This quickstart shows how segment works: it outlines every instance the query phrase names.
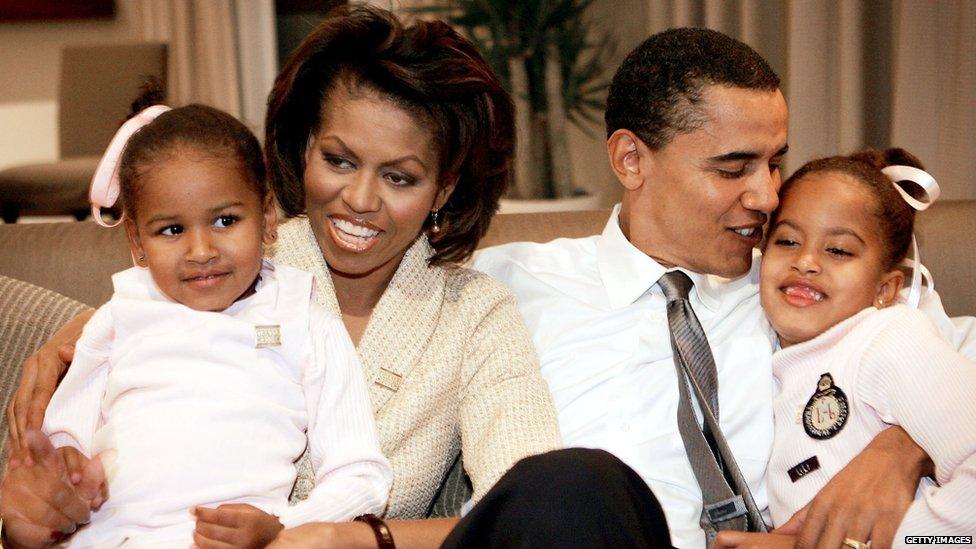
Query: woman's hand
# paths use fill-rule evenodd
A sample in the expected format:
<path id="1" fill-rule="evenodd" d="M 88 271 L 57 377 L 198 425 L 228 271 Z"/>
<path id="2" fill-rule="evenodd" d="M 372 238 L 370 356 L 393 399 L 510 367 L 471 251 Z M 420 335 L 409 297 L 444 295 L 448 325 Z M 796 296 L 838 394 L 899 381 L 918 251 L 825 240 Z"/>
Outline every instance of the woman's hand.
<path id="1" fill-rule="evenodd" d="M 24 447 L 11 447 L 11 454 L 1 488 L 0 513 L 4 521 L 4 529 L 7 540 L 12 547 L 45 547 L 73 533 L 79 524 L 87 523 L 90 518 L 91 502 L 100 497 L 104 476 L 101 472 L 101 465 L 88 467 L 89 461 L 75 459 L 70 470 L 59 452 L 54 449 L 47 437 L 37 430 L 25 432 L 23 439 Z M 79 482 L 71 483 L 71 477 L 76 475 Z"/>
<path id="2" fill-rule="evenodd" d="M 920 477 L 931 469 L 931 461 L 901 427 L 891 427 L 879 433 L 871 443 L 821 489 L 812 502 L 798 512 L 774 532 L 797 536 L 797 548 L 837 548 L 847 538 L 864 542 L 871 541 L 873 549 L 890 549 L 896 530 L 913 500 Z"/>
<path id="3" fill-rule="evenodd" d="M 272 544 L 267 547 L 271 549 L 322 549 L 345 548 L 352 549 L 361 547 L 371 549 L 376 547 L 376 538 L 369 525 L 362 522 L 350 522 L 346 523 L 307 523 L 294 528 L 282 530 Z"/>
<path id="4" fill-rule="evenodd" d="M 736 531 L 720 531 L 711 549 L 793 549 L 795 542 L 795 537 L 786 535 L 742 532 Z"/>
<path id="5" fill-rule="evenodd" d="M 58 382 L 73 358 L 75 344 L 79 338 L 84 326 L 93 314 L 95 310 L 89 310 L 78 315 L 59 329 L 54 336 L 24 362 L 20 382 L 7 408 L 8 425 L 12 447 L 23 447 L 23 434 L 29 430 L 39 430 L 42 425 L 46 408 L 57 386 Z"/>
<path id="6" fill-rule="evenodd" d="M 66 445 L 56 450 L 65 468 L 67 478 L 76 489 L 80 498 L 88 503 L 90 510 L 97 511 L 108 497 L 108 483 L 100 457 L 89 459 L 76 449 Z"/>
<path id="7" fill-rule="evenodd" d="M 244 504 L 224 504 L 215 508 L 195 507 L 192 512 L 196 518 L 196 527 L 193 537 L 195 546 L 201 549 L 224 549 L 232 547 L 245 549 L 266 547 L 282 531 L 283 527 L 276 517 L 250 505 Z"/>

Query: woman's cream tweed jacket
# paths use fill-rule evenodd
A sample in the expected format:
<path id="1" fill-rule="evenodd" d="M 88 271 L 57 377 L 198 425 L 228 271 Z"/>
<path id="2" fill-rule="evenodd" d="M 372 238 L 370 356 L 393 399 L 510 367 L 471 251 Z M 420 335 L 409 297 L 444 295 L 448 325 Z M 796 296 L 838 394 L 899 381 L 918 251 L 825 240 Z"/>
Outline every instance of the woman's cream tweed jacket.
<path id="1" fill-rule="evenodd" d="M 472 480 L 475 500 L 481 497 L 517 459 L 561 446 L 556 416 L 547 385 L 541 376 L 536 354 L 510 291 L 501 283 L 481 273 L 463 268 L 450 269 L 426 266 L 432 250 L 424 235 L 408 249 L 389 285 L 374 310 L 358 346 L 374 410 L 382 450 L 392 464 L 394 477 L 387 518 L 419 518 L 425 515 L 436 492 L 461 448 L 464 468 Z M 307 218 L 300 217 L 281 225 L 274 255 L 275 262 L 310 271 L 315 277 L 318 303 L 340 315 L 331 276 Z"/>

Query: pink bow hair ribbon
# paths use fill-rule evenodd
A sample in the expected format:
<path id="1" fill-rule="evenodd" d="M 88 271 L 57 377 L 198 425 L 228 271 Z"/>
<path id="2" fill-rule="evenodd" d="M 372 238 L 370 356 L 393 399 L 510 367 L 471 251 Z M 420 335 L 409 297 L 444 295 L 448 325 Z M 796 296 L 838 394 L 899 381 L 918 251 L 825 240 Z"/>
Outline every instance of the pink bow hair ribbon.
<path id="1" fill-rule="evenodd" d="M 941 191 L 937 181 L 929 174 L 923 170 L 911 166 L 899 165 L 887 166 L 880 171 L 892 181 L 895 188 L 910 207 L 918 211 L 924 211 L 939 198 Z M 905 301 L 907 305 L 913 308 L 918 308 L 922 295 L 922 282 L 924 277 L 926 285 L 926 293 L 934 292 L 934 281 L 928 269 L 921 263 L 917 241 L 913 232 L 912 239 L 912 258 L 905 258 L 901 264 L 912 269 L 912 278 L 908 295 Z M 898 184 L 904 181 L 911 182 L 925 192 L 921 200 L 913 197 Z"/>
<path id="2" fill-rule="evenodd" d="M 96 223 L 105 227 L 113 227 L 121 223 L 122 218 L 111 224 L 104 221 L 101 215 L 101 209 L 113 206 L 119 197 L 120 191 L 120 183 L 118 173 L 118 167 L 122 152 L 131 136 L 143 127 L 150 123 L 163 113 L 172 110 L 166 105 L 153 105 L 143 110 L 123 123 L 112 139 L 100 161 L 91 182 L 89 196 L 92 207 L 92 214 Z"/>

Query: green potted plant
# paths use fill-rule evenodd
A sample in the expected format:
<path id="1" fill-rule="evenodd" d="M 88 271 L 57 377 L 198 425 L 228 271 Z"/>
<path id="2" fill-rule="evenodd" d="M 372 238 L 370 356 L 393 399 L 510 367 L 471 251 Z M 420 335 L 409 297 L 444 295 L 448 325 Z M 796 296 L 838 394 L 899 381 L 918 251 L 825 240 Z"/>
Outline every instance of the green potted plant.
<path id="1" fill-rule="evenodd" d="M 420 8 L 414 11 L 436 14 L 466 34 L 476 43 L 511 94 L 516 106 L 517 155 L 514 185 L 509 194 L 509 198 L 530 199 L 570 198 L 585 194 L 573 181 L 567 134 L 568 124 L 573 123 L 589 134 L 593 133 L 590 124 L 599 123 L 604 107 L 604 92 L 610 82 L 604 77 L 604 69 L 615 48 L 607 33 L 597 33 L 584 14 L 593 0 L 445 0 L 437 5 Z"/>

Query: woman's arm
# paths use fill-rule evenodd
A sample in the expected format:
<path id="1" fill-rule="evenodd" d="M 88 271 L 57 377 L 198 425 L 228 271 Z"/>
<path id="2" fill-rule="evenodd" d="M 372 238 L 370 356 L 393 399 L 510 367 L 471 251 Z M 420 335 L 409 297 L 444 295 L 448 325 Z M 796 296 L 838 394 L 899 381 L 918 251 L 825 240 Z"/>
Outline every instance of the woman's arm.
<path id="1" fill-rule="evenodd" d="M 88 522 L 90 515 L 90 500 L 97 497 L 97 493 L 87 493 L 82 490 L 82 474 L 81 470 L 71 471 L 47 438 L 39 430 L 26 431 L 23 440 L 23 446 L 12 447 L 10 457 L 0 490 L 3 496 L 0 500 L 0 514 L 4 522 L 3 547 L 46 547 L 74 532 L 79 524 Z M 72 477 L 77 474 L 78 483 L 72 482 Z"/>
<path id="2" fill-rule="evenodd" d="M 494 279 L 483 277 L 471 282 L 464 293 L 494 296 L 486 313 L 481 313 L 481 317 L 465 344 L 465 354 L 462 367 L 462 393 L 460 420 L 463 465 L 473 484 L 473 498 L 476 502 L 493 486 L 504 473 L 522 458 L 562 447 L 555 409 L 546 383 L 541 374 L 535 349 L 510 291 Z M 476 300 L 480 307 L 485 300 Z"/>
<path id="3" fill-rule="evenodd" d="M 44 419 L 44 408 L 39 409 L 45 432 L 29 429 L 24 432 L 23 443 L 14 445 L 3 488 L 3 500 L 0 513 L 7 525 L 7 538 L 13 544 L 36 546 L 45 530 L 47 543 L 56 540 L 59 535 L 72 533 L 79 523 L 88 521 L 88 510 L 99 507 L 105 495 L 105 479 L 100 460 L 89 460 L 108 372 L 107 358 L 114 336 L 110 310 L 106 305 L 93 314 L 85 314 L 84 334 L 77 341 L 74 367 L 66 374 L 59 390 L 44 398 L 50 400 L 49 414 Z M 55 451 L 54 445 L 63 446 Z"/>
<path id="4" fill-rule="evenodd" d="M 363 522 L 349 522 L 345 523 L 312 523 L 282 531 L 269 548 L 274 549 L 314 548 L 319 549 L 374 549 L 378 547 L 377 539 L 370 526 Z M 440 546 L 460 519 L 454 518 L 439 519 L 386 521 L 397 549 L 436 549 Z"/>
<path id="5" fill-rule="evenodd" d="M 22 367 L 20 382 L 7 408 L 7 419 L 12 445 L 23 447 L 23 434 L 28 430 L 39 430 L 42 426 L 46 408 L 57 386 L 73 357 L 74 345 L 78 340 L 85 325 L 94 313 L 93 309 L 80 314 L 61 327 L 45 344 L 26 360 Z"/>

